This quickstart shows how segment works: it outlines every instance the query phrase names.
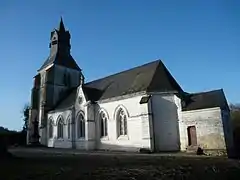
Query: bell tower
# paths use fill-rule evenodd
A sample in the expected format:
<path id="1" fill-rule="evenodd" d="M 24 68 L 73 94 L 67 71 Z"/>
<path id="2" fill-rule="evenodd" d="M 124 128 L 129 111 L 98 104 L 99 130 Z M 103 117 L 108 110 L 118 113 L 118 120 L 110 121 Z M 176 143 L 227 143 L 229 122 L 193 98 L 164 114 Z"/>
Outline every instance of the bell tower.
<path id="1" fill-rule="evenodd" d="M 72 56 L 70 51 L 71 49 L 70 39 L 71 37 L 70 33 L 65 28 L 62 18 L 61 19 L 58 28 L 53 30 L 50 35 L 50 41 L 49 46 L 50 50 L 48 58 L 45 61 L 34 78 L 34 84 L 32 90 L 30 113 L 29 122 L 28 142 L 30 143 L 38 141 L 37 137 L 36 132 L 39 132 L 41 144 L 47 144 L 47 137 L 45 137 L 47 133 L 47 125 L 48 119 L 47 114 L 49 110 L 54 110 L 56 105 L 63 99 L 67 96 L 70 90 L 79 87 L 80 79 L 84 77 L 81 70 Z M 33 134 L 35 134 L 35 138 L 31 138 Z M 38 123 L 38 130 L 36 130 L 37 125 Z"/>
<path id="2" fill-rule="evenodd" d="M 70 54 L 71 45 L 70 44 L 70 39 L 71 37 L 69 31 L 66 31 L 64 26 L 62 18 L 61 17 L 60 23 L 58 29 L 54 29 L 51 33 L 50 40 L 49 48 L 50 46 L 50 56 L 53 55 L 58 52 L 69 54 Z"/>

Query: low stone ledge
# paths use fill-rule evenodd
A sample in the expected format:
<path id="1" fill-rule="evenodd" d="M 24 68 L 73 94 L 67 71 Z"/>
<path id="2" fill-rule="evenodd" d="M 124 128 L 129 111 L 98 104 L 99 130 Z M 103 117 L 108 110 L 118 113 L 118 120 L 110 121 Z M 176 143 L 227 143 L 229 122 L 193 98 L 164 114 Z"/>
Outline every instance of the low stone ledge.
<path id="1" fill-rule="evenodd" d="M 149 149 L 147 148 L 146 148 L 140 148 L 139 151 L 139 153 L 144 153 L 149 154 L 153 152 Z"/>
<path id="2" fill-rule="evenodd" d="M 228 155 L 226 150 L 217 150 L 205 149 L 204 152 L 205 155 L 210 156 L 220 156 L 227 157 Z"/>

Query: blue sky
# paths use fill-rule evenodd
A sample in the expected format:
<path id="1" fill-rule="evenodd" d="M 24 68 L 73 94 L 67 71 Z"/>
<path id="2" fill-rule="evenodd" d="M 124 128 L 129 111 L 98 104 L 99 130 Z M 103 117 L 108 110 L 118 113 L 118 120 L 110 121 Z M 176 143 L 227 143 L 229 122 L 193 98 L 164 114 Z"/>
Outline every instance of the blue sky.
<path id="1" fill-rule="evenodd" d="M 62 14 L 66 28 L 71 31 L 72 55 L 83 70 L 85 76 L 88 81 L 102 77 L 158 59 L 162 59 L 164 63 L 185 91 L 192 92 L 205 91 L 223 88 L 229 102 L 240 103 L 240 87 L 239 83 L 240 71 L 240 1 L 228 0 L 188 1 L 170 0 L 153 0 L 149 1 L 143 0 L 78 0 L 74 1 L 52 0 L 31 1 L 7 0 L 0 0 L 0 49 L 1 54 L 0 77 L 1 86 L 0 91 L 1 96 L 0 111 L 0 125 L 12 129 L 21 129 L 22 125 L 21 114 L 24 104 L 30 101 L 30 92 L 33 82 L 33 77 L 38 69 L 49 55 L 49 43 L 50 33 L 58 24 Z"/>

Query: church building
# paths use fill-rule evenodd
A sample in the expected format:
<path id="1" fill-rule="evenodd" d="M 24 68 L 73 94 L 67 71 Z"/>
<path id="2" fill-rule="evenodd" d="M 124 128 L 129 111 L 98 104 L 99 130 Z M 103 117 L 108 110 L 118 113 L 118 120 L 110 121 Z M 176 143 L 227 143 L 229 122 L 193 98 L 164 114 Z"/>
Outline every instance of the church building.
<path id="1" fill-rule="evenodd" d="M 106 150 L 135 151 L 148 150 L 153 152 L 170 151 L 185 151 L 199 147 L 205 150 L 229 150 L 232 146 L 232 131 L 230 121 L 230 116 L 228 104 L 222 89 L 212 90 L 207 92 L 191 93 L 184 91 L 171 74 L 161 60 L 157 60 L 131 69 L 89 82 L 85 82 L 84 74 L 70 53 L 71 46 L 70 41 L 70 33 L 65 29 L 62 18 L 58 28 L 51 32 L 49 45 L 50 51 L 49 56 L 37 72 L 31 92 L 31 103 L 27 137 L 28 144 L 32 144 L 37 142 L 48 147 L 61 148 L 70 148 L 82 150 Z"/>

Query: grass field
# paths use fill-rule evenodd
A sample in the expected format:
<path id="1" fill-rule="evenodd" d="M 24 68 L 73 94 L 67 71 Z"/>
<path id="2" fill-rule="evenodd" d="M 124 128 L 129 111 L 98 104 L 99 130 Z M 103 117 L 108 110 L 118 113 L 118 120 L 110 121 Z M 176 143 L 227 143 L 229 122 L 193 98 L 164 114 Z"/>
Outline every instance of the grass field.
<path id="1" fill-rule="evenodd" d="M 130 155 L 118 154 L 109 154 L 105 153 L 101 154 L 96 154 L 92 153 L 88 154 L 59 154 L 44 152 L 29 153 L 23 150 L 14 154 L 19 157 L 6 160 L 1 160 L 0 167 L 1 172 L 0 177 L 1 180 L 20 179 L 79 179 L 103 179 L 107 180 L 116 179 L 132 179 L 130 180 L 139 179 L 145 180 L 156 179 L 205 179 L 240 179 L 240 164 L 238 160 L 232 160 L 224 158 L 198 157 L 192 157 L 153 155 L 138 155 L 134 154 Z"/>

